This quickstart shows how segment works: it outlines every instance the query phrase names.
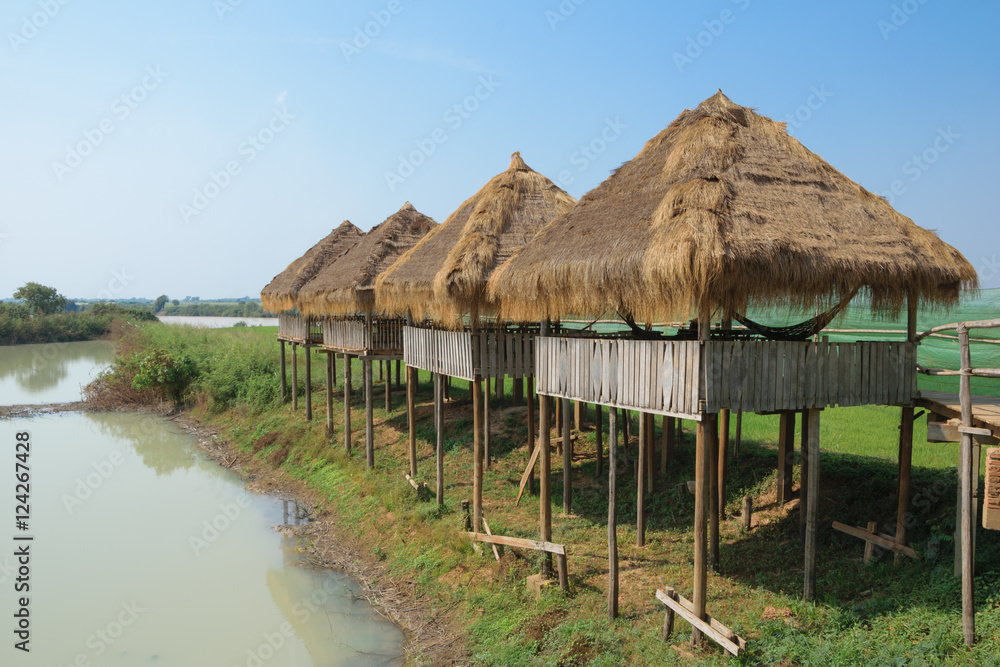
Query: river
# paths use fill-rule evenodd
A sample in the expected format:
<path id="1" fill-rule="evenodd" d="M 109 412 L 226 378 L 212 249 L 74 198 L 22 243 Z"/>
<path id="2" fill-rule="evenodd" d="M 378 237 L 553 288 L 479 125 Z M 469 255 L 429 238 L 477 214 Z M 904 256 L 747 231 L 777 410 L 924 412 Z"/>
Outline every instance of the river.
<path id="1" fill-rule="evenodd" d="M 158 319 L 164 323 L 186 325 L 201 328 L 226 328 L 231 327 L 242 321 L 246 326 L 278 326 L 278 318 L 234 317 L 199 316 L 167 316 L 157 315 Z"/>
<path id="2" fill-rule="evenodd" d="M 268 665 L 401 665 L 403 632 L 380 617 L 360 594 L 356 583 L 340 572 L 310 568 L 299 561 L 297 540 L 282 528 L 308 519 L 294 501 L 247 493 L 239 475 L 218 465 L 198 448 L 195 439 L 168 420 L 147 414 L 69 412 L 0 421 L 0 436 L 7 461 L 0 463 L 0 517 L 8 529 L 0 532 L 0 613 L 9 620 L 20 607 L 18 597 L 29 595 L 31 653 L 23 654 L 12 647 L 17 640 L 8 629 L 0 663 L 22 665 L 209 665 L 257 667 Z M 42 393 L 4 394 L 7 404 L 36 403 L 35 396 L 67 396 L 76 401 L 80 380 L 108 361 L 82 342 L 62 345 L 63 369 Z M 30 444 L 30 518 L 26 532 L 15 529 L 15 448 L 17 433 L 27 433 Z M 36 357 L 17 348 L 0 348 L 4 376 L 32 385 L 29 362 Z M 15 593 L 15 546 L 30 549 L 30 592 Z M 93 359 L 86 373 L 75 365 L 82 358 Z M 23 361 L 20 370 L 11 360 L 16 356 Z M 14 541 L 15 534 L 34 541 Z"/>

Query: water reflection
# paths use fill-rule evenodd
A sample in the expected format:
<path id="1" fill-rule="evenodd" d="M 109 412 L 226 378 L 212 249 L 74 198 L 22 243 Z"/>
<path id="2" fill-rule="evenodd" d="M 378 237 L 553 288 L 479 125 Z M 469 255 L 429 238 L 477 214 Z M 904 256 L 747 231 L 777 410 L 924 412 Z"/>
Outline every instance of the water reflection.
<path id="1" fill-rule="evenodd" d="M 98 433 L 104 436 L 127 442 L 147 467 L 155 471 L 157 476 L 169 475 L 179 470 L 185 470 L 192 467 L 197 460 L 192 449 L 176 447 L 176 440 L 180 434 L 173 424 L 156 415 L 136 413 L 133 419 L 122 420 L 119 413 L 84 413 L 85 417 L 92 423 Z"/>
<path id="2" fill-rule="evenodd" d="M 80 400 L 80 387 L 90 382 L 100 370 L 110 365 L 114 357 L 113 343 L 103 341 L 21 345 L 0 347 L 0 403 L 5 405 L 39 403 L 67 402 Z"/>

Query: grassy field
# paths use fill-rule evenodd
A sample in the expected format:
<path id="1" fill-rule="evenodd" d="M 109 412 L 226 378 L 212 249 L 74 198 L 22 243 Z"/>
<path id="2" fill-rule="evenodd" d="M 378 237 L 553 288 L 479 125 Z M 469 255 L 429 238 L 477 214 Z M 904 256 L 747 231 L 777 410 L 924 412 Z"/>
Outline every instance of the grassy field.
<path id="1" fill-rule="evenodd" d="M 692 654 L 686 640 L 691 628 L 680 620 L 666 643 L 658 638 L 664 607 L 654 599 L 655 588 L 668 585 L 691 597 L 693 496 L 676 494 L 675 485 L 693 478 L 692 423 L 685 423 L 685 438 L 667 472 L 647 499 L 647 546 L 635 547 L 635 486 L 632 474 L 619 475 L 619 545 L 621 557 L 621 617 L 612 625 L 606 620 L 606 475 L 596 476 L 594 432 L 586 425 L 575 449 L 572 472 L 574 514 L 562 516 L 561 456 L 553 455 L 553 541 L 569 545 L 570 592 L 549 590 L 539 599 L 525 592 L 525 577 L 539 569 L 536 555 L 506 549 L 500 562 L 476 552 L 459 533 L 466 521 L 459 502 L 471 498 L 471 412 L 465 383 L 456 380 L 446 412 L 445 506 L 417 498 L 402 476 L 407 470 L 404 392 L 395 392 L 390 413 L 384 412 L 381 383 L 376 382 L 376 468 L 366 472 L 360 364 L 353 370 L 354 452 L 348 456 L 343 450 L 342 387 L 335 388 L 333 437 L 326 434 L 321 362 L 313 366 L 315 421 L 269 399 L 277 382 L 277 347 L 272 329 L 198 330 L 150 326 L 140 343 L 190 355 L 198 360 L 200 375 L 188 392 L 194 415 L 217 426 L 238 445 L 312 485 L 373 557 L 383 561 L 395 577 L 415 581 L 439 609 L 452 609 L 467 630 L 467 645 L 475 664 L 516 665 L 721 664 L 731 660 L 712 644 Z M 821 493 L 817 601 L 801 602 L 803 550 L 797 508 L 775 506 L 776 417 L 746 415 L 739 457 L 732 457 L 719 572 L 709 576 L 709 612 L 750 641 L 749 650 L 738 661 L 747 664 L 996 664 L 1000 653 L 1000 534 L 979 530 L 976 577 L 979 645 L 970 652 L 961 643 L 959 581 L 952 576 L 956 446 L 926 443 L 924 421 L 915 435 L 910 543 L 922 557 L 897 564 L 883 552 L 867 567 L 860 562 L 864 543 L 829 529 L 833 520 L 860 526 L 875 520 L 886 533 L 895 529 L 895 483 L 899 409 L 867 407 L 826 409 L 821 418 Z M 484 512 L 495 534 L 537 538 L 538 496 L 526 495 L 518 507 L 514 502 L 527 455 L 525 407 L 512 405 L 509 380 L 504 400 L 494 402 L 492 425 L 494 460 L 484 479 Z M 433 433 L 430 377 L 421 372 L 418 401 L 419 478 L 433 486 Z M 755 524 L 748 532 L 739 527 L 740 498 L 754 496 Z M 253 391 L 232 387 L 236 382 L 259 388 Z"/>

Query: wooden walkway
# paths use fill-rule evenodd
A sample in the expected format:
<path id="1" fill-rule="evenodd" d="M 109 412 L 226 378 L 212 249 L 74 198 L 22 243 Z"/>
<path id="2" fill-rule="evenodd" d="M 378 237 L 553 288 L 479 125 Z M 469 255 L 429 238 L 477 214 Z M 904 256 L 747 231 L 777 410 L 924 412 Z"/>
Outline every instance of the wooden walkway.
<path id="1" fill-rule="evenodd" d="M 1000 397 L 979 396 L 972 395 L 972 420 L 975 427 L 993 430 L 994 437 L 1000 437 Z M 917 406 L 925 408 L 935 413 L 951 418 L 961 419 L 961 404 L 957 393 L 926 391 L 921 391 L 920 396 L 916 401 Z"/>

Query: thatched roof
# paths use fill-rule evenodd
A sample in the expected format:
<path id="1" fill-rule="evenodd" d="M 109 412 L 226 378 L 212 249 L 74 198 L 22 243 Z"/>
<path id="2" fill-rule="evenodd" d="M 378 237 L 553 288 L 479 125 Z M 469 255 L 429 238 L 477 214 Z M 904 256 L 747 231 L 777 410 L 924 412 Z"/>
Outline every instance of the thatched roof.
<path id="1" fill-rule="evenodd" d="M 446 221 L 405 254 L 380 276 L 376 283 L 376 301 L 380 310 L 403 313 L 409 309 L 416 318 L 431 314 L 445 318 L 468 311 L 474 304 L 482 311 L 490 310 L 492 305 L 485 300 L 485 285 L 492 272 L 532 238 L 545 224 L 572 208 L 576 200 L 545 177 L 528 167 L 518 153 L 513 153 L 509 169 L 492 179 L 448 217 Z"/>
<path id="2" fill-rule="evenodd" d="M 303 256 L 295 260 L 282 272 L 275 277 L 261 292 L 261 301 L 264 309 L 274 313 L 290 310 L 295 307 L 295 300 L 301 287 L 314 277 L 324 267 L 341 256 L 362 238 L 363 232 L 349 221 L 344 221 L 341 225 L 307 251 Z"/>
<path id="3" fill-rule="evenodd" d="M 643 147 L 642 151 L 582 198 L 573 210 L 547 226 L 532 242 L 493 275 L 489 287 L 490 298 L 502 300 L 504 316 L 535 319 L 563 315 L 632 314 L 638 321 L 687 317 L 705 302 L 718 314 L 725 309 L 744 311 L 748 303 L 786 305 L 793 308 L 825 307 L 860 288 L 876 314 L 896 314 L 911 289 L 926 303 L 955 304 L 960 287 L 977 287 L 977 273 L 961 253 L 892 208 L 887 201 L 850 180 L 788 134 L 784 125 L 731 102 L 721 91 L 692 110 L 687 110 Z"/>
<path id="4" fill-rule="evenodd" d="M 374 308 L 374 283 L 377 276 L 404 252 L 412 247 L 439 224 L 432 219 L 418 211 L 407 201 L 399 210 L 369 232 L 353 247 L 337 260 L 326 266 L 300 290 L 296 303 L 302 313 L 309 315 L 332 315 L 367 311 Z"/>

